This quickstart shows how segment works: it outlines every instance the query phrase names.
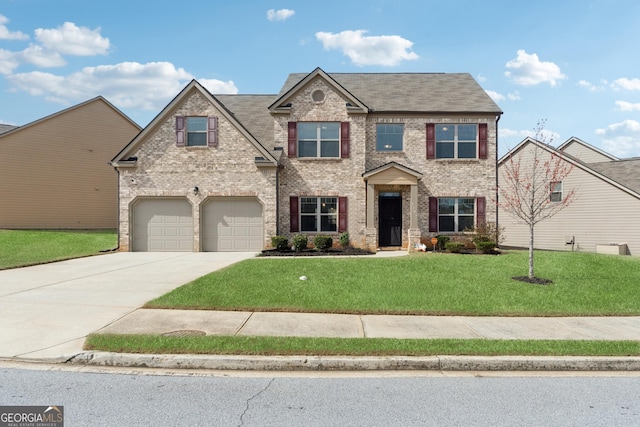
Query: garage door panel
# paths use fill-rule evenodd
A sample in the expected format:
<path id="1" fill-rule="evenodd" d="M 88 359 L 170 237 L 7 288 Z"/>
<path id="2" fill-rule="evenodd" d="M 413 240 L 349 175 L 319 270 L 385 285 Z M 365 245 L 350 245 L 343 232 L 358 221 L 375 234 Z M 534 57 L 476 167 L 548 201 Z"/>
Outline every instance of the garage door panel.
<path id="1" fill-rule="evenodd" d="M 234 197 L 213 200 L 205 205 L 203 216 L 203 251 L 258 251 L 263 249 L 263 229 L 262 206 L 256 198 Z"/>
<path id="2" fill-rule="evenodd" d="M 159 198 L 140 200 L 133 208 L 133 240 L 132 247 L 134 251 L 193 251 L 193 221 L 191 204 L 185 199 L 163 199 Z"/>

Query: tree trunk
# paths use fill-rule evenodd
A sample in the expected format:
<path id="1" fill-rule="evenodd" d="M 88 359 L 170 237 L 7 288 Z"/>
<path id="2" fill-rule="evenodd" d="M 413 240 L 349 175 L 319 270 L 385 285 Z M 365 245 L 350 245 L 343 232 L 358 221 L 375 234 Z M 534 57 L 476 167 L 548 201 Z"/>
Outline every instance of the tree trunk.
<path id="1" fill-rule="evenodd" d="M 529 251 L 529 279 L 534 279 L 534 225 L 532 221 L 529 225 L 530 230 Z"/>

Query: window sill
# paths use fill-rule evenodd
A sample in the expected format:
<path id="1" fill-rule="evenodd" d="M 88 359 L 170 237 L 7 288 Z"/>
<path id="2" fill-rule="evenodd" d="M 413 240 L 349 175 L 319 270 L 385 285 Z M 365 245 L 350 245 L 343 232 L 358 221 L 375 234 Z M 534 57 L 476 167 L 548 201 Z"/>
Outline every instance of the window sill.
<path id="1" fill-rule="evenodd" d="M 193 151 L 202 150 L 207 150 L 211 147 L 207 146 L 185 146 L 184 148 L 188 150 L 188 151 L 195 150 Z"/>
<path id="2" fill-rule="evenodd" d="M 296 159 L 302 161 L 340 161 L 344 159 L 340 157 L 296 157 L 291 159 Z"/>
<path id="3" fill-rule="evenodd" d="M 431 159 L 439 163 L 480 163 L 481 160 L 487 160 L 485 159 L 480 159 L 476 158 L 472 159 L 461 159 L 441 158 L 437 158 L 435 159 Z"/>

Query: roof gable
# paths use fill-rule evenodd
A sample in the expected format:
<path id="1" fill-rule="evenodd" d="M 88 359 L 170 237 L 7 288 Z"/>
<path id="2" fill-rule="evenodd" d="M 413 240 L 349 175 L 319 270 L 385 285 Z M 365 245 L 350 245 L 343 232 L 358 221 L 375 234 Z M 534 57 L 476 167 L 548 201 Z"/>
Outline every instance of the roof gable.
<path id="1" fill-rule="evenodd" d="M 370 109 L 345 88 L 337 82 L 320 68 L 316 68 L 313 72 L 300 77 L 291 79 L 291 74 L 280 93 L 278 99 L 268 108 L 272 112 L 288 112 L 290 108 L 290 101 L 299 91 L 316 78 L 320 78 L 342 96 L 348 100 L 347 106 L 351 111 L 366 112 Z"/>
<path id="2" fill-rule="evenodd" d="M 208 91 L 196 80 L 192 80 L 135 138 L 116 155 L 112 161 L 112 165 L 116 167 L 121 166 L 129 166 L 133 163 L 128 160 L 131 154 L 145 139 L 145 137 L 155 130 L 159 126 L 166 121 L 168 116 L 190 95 L 192 91 L 197 91 L 216 107 L 222 116 L 235 126 L 243 135 L 258 151 L 263 164 L 267 163 L 277 165 L 277 160 L 272 153 L 267 150 L 235 116 L 224 104 Z"/>
<path id="3" fill-rule="evenodd" d="M 423 174 L 396 162 L 393 161 L 370 170 L 362 174 L 363 178 L 370 183 L 383 184 L 390 184 L 407 185 L 416 184 L 418 180 L 422 178 Z"/>
<path id="4" fill-rule="evenodd" d="M 619 160 L 618 158 L 610 154 L 575 137 L 571 137 L 557 148 L 558 150 L 571 155 L 587 163 L 598 161 Z M 577 153 L 581 151 L 589 154 L 587 156 L 581 156 Z"/>

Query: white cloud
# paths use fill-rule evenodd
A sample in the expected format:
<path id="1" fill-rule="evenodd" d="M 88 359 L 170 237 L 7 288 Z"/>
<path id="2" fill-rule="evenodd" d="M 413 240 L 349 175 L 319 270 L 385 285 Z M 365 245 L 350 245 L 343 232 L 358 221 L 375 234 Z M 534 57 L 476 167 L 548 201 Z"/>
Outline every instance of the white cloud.
<path id="1" fill-rule="evenodd" d="M 501 101 L 506 99 L 505 96 L 497 92 L 490 90 L 485 90 L 485 91 L 492 99 L 495 102 Z"/>
<path id="2" fill-rule="evenodd" d="M 499 133 L 499 139 L 506 139 L 510 141 L 516 140 L 516 143 L 512 145 L 509 149 L 513 148 L 523 140 L 528 137 L 536 139 L 536 133 L 534 129 L 528 130 L 515 130 L 504 128 L 500 128 Z M 551 130 L 543 129 L 537 137 L 538 141 L 544 142 L 548 144 L 553 144 L 555 141 L 559 141 L 560 134 Z"/>
<path id="3" fill-rule="evenodd" d="M 557 65 L 551 62 L 544 62 L 539 60 L 537 54 L 528 54 L 523 50 L 518 50 L 516 58 L 506 63 L 506 67 L 513 71 L 506 71 L 505 75 L 509 78 L 516 84 L 526 86 L 536 85 L 542 83 L 548 83 L 552 86 L 556 86 L 559 81 L 568 78 L 561 71 Z"/>
<path id="4" fill-rule="evenodd" d="M 605 88 L 602 86 L 598 86 L 588 81 L 584 80 L 580 80 L 577 84 L 577 86 L 583 87 L 592 92 L 603 90 Z"/>
<path id="5" fill-rule="evenodd" d="M 283 21 L 289 18 L 295 14 L 295 10 L 286 9 L 274 10 L 276 9 L 271 9 L 267 11 L 267 19 L 270 21 Z"/>
<path id="6" fill-rule="evenodd" d="M 344 54 L 349 57 L 354 64 L 360 66 L 375 65 L 390 66 L 394 66 L 405 60 L 413 60 L 418 58 L 418 55 L 410 51 L 413 44 L 412 42 L 397 35 L 387 36 L 365 36 L 367 30 L 360 30 L 352 31 L 348 30 L 336 34 L 325 32 L 316 32 L 316 39 L 322 43 L 325 50 L 337 49 L 341 49 Z"/>
<path id="7" fill-rule="evenodd" d="M 84 68 L 80 71 L 66 76 L 61 76 L 37 71 L 12 75 L 7 77 L 14 87 L 35 96 L 44 96 L 47 100 L 69 104 L 102 95 L 120 108 L 126 108 L 146 110 L 161 110 L 193 77 L 190 73 L 167 62 L 155 62 L 143 64 L 132 62 L 124 62 L 118 64 Z M 232 81 L 222 83 L 212 79 L 204 79 L 200 82 L 219 93 L 238 93 Z"/>
<path id="8" fill-rule="evenodd" d="M 4 16 L 5 15 L 0 15 L 0 40 L 25 40 L 29 39 L 29 36 L 19 31 L 13 32 L 8 29 L 5 24 L 9 23 L 9 19 Z"/>
<path id="9" fill-rule="evenodd" d="M 226 82 L 214 79 L 198 79 L 198 82 L 204 86 L 210 93 L 215 94 L 237 94 L 238 90 L 233 81 L 228 81 Z"/>
<path id="10" fill-rule="evenodd" d="M 632 103 L 625 101 L 616 101 L 615 104 L 617 108 L 617 110 L 622 111 L 640 111 L 640 103 Z"/>
<path id="11" fill-rule="evenodd" d="M 0 49 L 0 74 L 11 74 L 14 69 L 18 67 L 20 63 L 15 53 L 6 50 Z"/>
<path id="12" fill-rule="evenodd" d="M 640 122 L 633 120 L 626 120 L 622 122 L 612 124 L 603 129 L 596 129 L 595 133 L 602 138 L 604 150 L 618 157 L 625 158 L 625 157 L 640 156 Z"/>
<path id="13" fill-rule="evenodd" d="M 512 101 L 516 101 L 521 100 L 521 99 L 520 95 L 518 91 L 513 91 L 515 92 L 508 93 L 507 98 Z"/>
<path id="14" fill-rule="evenodd" d="M 30 46 L 21 52 L 16 54 L 16 57 L 22 58 L 22 62 L 27 62 L 37 66 L 45 68 L 48 67 L 53 67 L 64 66 L 66 62 L 59 53 L 47 50 L 39 45 L 30 44 Z"/>
<path id="15" fill-rule="evenodd" d="M 71 22 L 66 22 L 61 26 L 54 29 L 45 29 L 39 28 L 35 30 L 36 39 L 48 50 L 62 54 L 81 56 L 103 55 L 108 53 L 110 42 L 108 38 L 105 38 L 100 35 L 100 27 L 93 30 L 86 27 L 79 27 Z"/>
<path id="16" fill-rule="evenodd" d="M 630 90 L 628 91 L 640 90 L 640 79 L 636 78 L 631 79 L 625 78 L 621 78 L 613 81 L 611 86 L 615 90 Z"/>

